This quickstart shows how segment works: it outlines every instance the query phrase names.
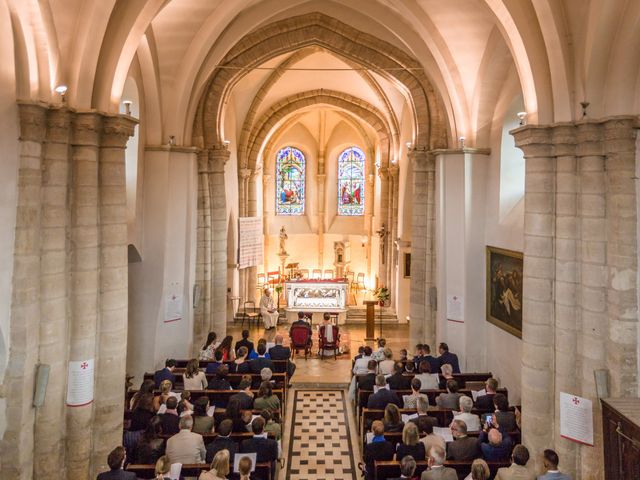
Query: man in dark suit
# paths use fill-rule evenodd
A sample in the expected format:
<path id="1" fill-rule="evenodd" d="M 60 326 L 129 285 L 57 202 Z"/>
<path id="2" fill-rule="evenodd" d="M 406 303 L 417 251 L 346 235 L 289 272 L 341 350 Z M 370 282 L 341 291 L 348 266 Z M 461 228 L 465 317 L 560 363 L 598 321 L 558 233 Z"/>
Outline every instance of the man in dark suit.
<path id="1" fill-rule="evenodd" d="M 176 366 L 176 359 L 167 359 L 165 362 L 165 368 L 162 369 L 155 372 L 154 375 L 155 388 L 159 390 L 161 382 L 165 380 L 169 380 L 175 387 L 175 376 L 173 372 Z"/>
<path id="2" fill-rule="evenodd" d="M 439 347 L 439 351 L 440 355 L 438 358 L 440 368 L 443 364 L 449 364 L 452 366 L 454 374 L 461 373 L 460 371 L 458 359 L 457 355 L 449 352 L 449 346 L 445 343 L 440 343 Z"/>
<path id="3" fill-rule="evenodd" d="M 481 410 L 485 412 L 492 412 L 495 410 L 494 403 L 494 397 L 496 393 L 498 386 L 498 381 L 494 378 L 489 378 L 485 383 L 485 387 L 486 395 L 478 396 L 476 399 L 475 405 L 476 409 Z"/>
<path id="4" fill-rule="evenodd" d="M 418 416 L 410 420 L 410 422 L 415 423 L 418 428 L 419 433 L 427 433 L 429 434 L 433 432 L 433 427 L 439 426 L 438 419 L 434 417 L 428 416 L 428 411 L 429 405 L 428 400 L 423 397 L 418 397 L 416 401 L 416 408 Z"/>
<path id="5" fill-rule="evenodd" d="M 439 359 L 431 355 L 431 350 L 429 344 L 424 344 L 423 349 L 424 355 L 423 360 L 426 360 L 429 364 L 431 373 L 441 373 L 440 367 L 441 365 Z"/>
<path id="6" fill-rule="evenodd" d="M 400 466 L 401 476 L 387 480 L 410 480 L 414 475 L 417 466 L 416 461 L 412 456 L 406 454 L 400 461 Z"/>
<path id="7" fill-rule="evenodd" d="M 410 390 L 412 377 L 407 376 L 403 375 L 404 369 L 404 365 L 400 362 L 396 362 L 394 366 L 394 374 L 388 377 L 385 381 L 388 383 L 391 390 Z"/>
<path id="8" fill-rule="evenodd" d="M 282 335 L 275 335 L 275 346 L 269 349 L 269 353 L 271 360 L 287 360 L 287 375 L 289 380 L 292 377 L 296 369 L 296 365 L 290 361 L 291 353 L 291 349 L 282 345 L 283 341 Z"/>
<path id="9" fill-rule="evenodd" d="M 400 408 L 402 408 L 402 403 L 396 393 L 386 388 L 386 383 L 384 375 L 377 375 L 376 378 L 375 386 L 379 388 L 377 392 L 369 396 L 366 408 L 384 410 L 389 403 L 392 403 L 396 405 Z"/>
<path id="10" fill-rule="evenodd" d="M 240 452 L 243 453 L 256 453 L 256 463 L 267 462 L 271 463 L 272 473 L 272 478 L 274 478 L 273 474 L 275 473 L 275 462 L 278 458 L 279 454 L 277 441 L 272 439 L 267 438 L 267 435 L 264 431 L 265 421 L 263 417 L 259 416 L 254 419 L 251 425 L 254 436 L 255 437 L 241 441 Z"/>
<path id="11" fill-rule="evenodd" d="M 240 347 L 245 346 L 247 349 L 249 355 L 254 349 L 254 343 L 248 340 L 249 334 L 249 330 L 243 330 L 242 333 L 242 339 L 236 342 L 235 349 L 236 355 Z"/>
<path id="12" fill-rule="evenodd" d="M 268 368 L 275 372 L 273 361 L 265 357 L 266 349 L 266 343 L 259 343 L 257 349 L 258 357 L 254 359 L 249 361 L 250 368 L 252 373 L 256 374 L 260 374 L 263 368 Z"/>
<path id="13" fill-rule="evenodd" d="M 395 453 L 395 449 L 393 444 L 385 439 L 384 434 L 384 426 L 382 421 L 377 420 L 372 423 L 372 429 L 373 437 L 370 442 L 365 445 L 363 455 L 363 459 L 365 463 L 366 480 L 373 480 L 375 477 L 375 469 L 374 467 L 375 461 L 387 461 L 392 460 Z"/>
<path id="14" fill-rule="evenodd" d="M 363 390 L 373 390 L 375 383 L 377 366 L 377 362 L 374 360 L 370 360 L 368 363 L 368 373 L 358 376 L 357 387 Z"/>
<path id="15" fill-rule="evenodd" d="M 254 396 L 252 391 L 251 393 L 251 381 L 247 380 L 242 380 L 239 385 L 238 390 L 242 390 L 238 393 L 233 395 L 229 398 L 229 404 L 233 401 L 239 402 L 240 410 L 251 410 L 253 406 Z"/>
<path id="16" fill-rule="evenodd" d="M 510 458 L 513 445 L 513 443 L 509 435 L 503 436 L 499 430 L 492 427 L 488 432 L 486 430 L 481 433 L 479 439 L 482 456 L 487 462 L 492 462 L 505 461 Z"/>
<path id="17" fill-rule="evenodd" d="M 125 450 L 123 446 L 118 446 L 109 453 L 107 460 L 110 470 L 106 472 L 101 473 L 97 476 L 97 480 L 137 480 L 136 474 L 132 472 L 123 471 L 123 467 L 126 456 Z"/>
<path id="18" fill-rule="evenodd" d="M 480 454 L 479 439 L 467 436 L 467 427 L 464 421 L 460 420 L 454 420 L 451 426 L 451 430 L 454 441 L 447 444 L 447 459 L 455 461 L 471 461 L 477 458 Z"/>
<path id="19" fill-rule="evenodd" d="M 232 431 L 233 423 L 231 419 L 224 419 L 218 426 L 217 431 L 217 435 L 213 441 L 206 445 L 206 463 L 210 464 L 217 452 L 225 449 L 229 451 L 230 457 L 229 462 L 233 465 L 234 455 L 239 451 L 239 443 L 231 439 L 230 435 Z"/>
<path id="20" fill-rule="evenodd" d="M 205 372 L 207 374 L 212 374 L 216 372 L 220 366 L 224 364 L 223 359 L 223 352 L 220 350 L 215 350 L 214 355 L 215 361 L 211 362 L 208 363 Z"/>
<path id="21" fill-rule="evenodd" d="M 172 396 L 167 399 L 165 403 L 166 407 L 165 413 L 158 415 L 161 421 L 162 429 L 162 433 L 168 435 L 172 435 L 177 434 L 180 430 L 179 425 L 179 421 L 180 417 L 177 411 L 178 399 Z"/>

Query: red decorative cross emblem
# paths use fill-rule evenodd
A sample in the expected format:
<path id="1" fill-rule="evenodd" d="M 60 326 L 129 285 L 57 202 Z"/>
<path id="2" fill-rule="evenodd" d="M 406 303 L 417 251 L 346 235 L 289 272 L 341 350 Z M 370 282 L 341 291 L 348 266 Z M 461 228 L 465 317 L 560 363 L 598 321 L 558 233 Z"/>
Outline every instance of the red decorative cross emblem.
<path id="1" fill-rule="evenodd" d="M 580 400 L 576 397 L 573 397 L 572 401 L 576 406 L 580 404 Z"/>
<path id="2" fill-rule="evenodd" d="M 88 364 L 87 362 L 83 362 L 80 366 L 80 368 L 84 370 L 85 369 L 87 369 L 89 365 Z"/>

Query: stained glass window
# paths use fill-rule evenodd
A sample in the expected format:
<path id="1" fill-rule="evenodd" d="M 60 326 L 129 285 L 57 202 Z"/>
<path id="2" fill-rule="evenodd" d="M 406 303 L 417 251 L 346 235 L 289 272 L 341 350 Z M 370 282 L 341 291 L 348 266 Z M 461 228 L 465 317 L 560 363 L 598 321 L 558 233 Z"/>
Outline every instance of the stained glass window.
<path id="1" fill-rule="evenodd" d="M 277 152 L 276 165 L 276 215 L 303 215 L 305 208 L 305 173 L 306 162 L 303 153 L 299 150 L 293 147 L 286 147 Z"/>
<path id="2" fill-rule="evenodd" d="M 338 215 L 355 216 L 364 215 L 365 161 L 365 156 L 362 150 L 355 146 L 348 148 L 341 153 L 338 160 Z"/>

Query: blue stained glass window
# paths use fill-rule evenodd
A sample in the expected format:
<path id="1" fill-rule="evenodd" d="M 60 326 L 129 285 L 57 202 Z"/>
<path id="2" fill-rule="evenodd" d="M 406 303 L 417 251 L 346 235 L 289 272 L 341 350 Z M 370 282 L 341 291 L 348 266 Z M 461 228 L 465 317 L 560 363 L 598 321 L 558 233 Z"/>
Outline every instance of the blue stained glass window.
<path id="1" fill-rule="evenodd" d="M 276 215 L 303 215 L 305 210 L 305 183 L 306 161 L 302 152 L 294 147 L 286 147 L 278 151 L 276 161 Z"/>
<path id="2" fill-rule="evenodd" d="M 348 148 L 341 153 L 338 160 L 338 215 L 353 216 L 359 216 L 364 215 L 365 187 L 365 156 L 363 151 L 357 147 L 353 146 Z"/>

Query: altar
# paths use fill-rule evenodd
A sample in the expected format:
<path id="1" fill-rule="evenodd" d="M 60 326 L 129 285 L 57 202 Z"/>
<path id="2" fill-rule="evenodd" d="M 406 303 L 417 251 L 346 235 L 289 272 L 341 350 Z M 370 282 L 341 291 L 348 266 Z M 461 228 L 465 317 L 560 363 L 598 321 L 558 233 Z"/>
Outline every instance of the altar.
<path id="1" fill-rule="evenodd" d="M 338 324 L 344 324 L 346 320 L 346 306 L 349 283 L 346 279 L 322 280 L 302 279 L 285 281 L 285 296 L 287 303 L 285 310 L 288 323 L 296 321 L 298 312 L 312 313 L 312 322 L 317 325 L 321 322 L 324 313 L 338 313 Z"/>

